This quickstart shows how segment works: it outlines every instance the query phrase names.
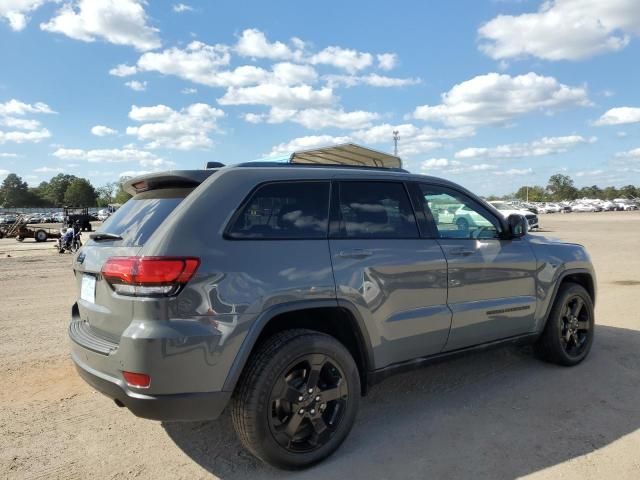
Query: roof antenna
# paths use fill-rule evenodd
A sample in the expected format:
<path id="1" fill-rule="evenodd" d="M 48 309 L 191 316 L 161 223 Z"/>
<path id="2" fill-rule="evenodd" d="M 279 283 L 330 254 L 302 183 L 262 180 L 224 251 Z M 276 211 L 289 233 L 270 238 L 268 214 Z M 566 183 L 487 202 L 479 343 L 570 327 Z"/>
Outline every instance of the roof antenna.
<path id="1" fill-rule="evenodd" d="M 391 133 L 393 133 L 394 149 L 394 154 L 397 158 L 398 154 L 398 142 L 400 138 L 399 135 L 399 131 L 397 130 L 395 130 Z"/>

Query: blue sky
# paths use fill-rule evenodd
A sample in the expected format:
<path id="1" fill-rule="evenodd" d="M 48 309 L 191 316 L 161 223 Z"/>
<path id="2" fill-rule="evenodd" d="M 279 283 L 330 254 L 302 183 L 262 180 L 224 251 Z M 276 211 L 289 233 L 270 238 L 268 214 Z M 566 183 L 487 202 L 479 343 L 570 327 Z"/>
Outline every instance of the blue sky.
<path id="1" fill-rule="evenodd" d="M 510 0 L 463 0 L 444 2 L 231 2 L 191 1 L 180 3 L 127 0 L 1 0 L 0 15 L 0 177 L 14 171 L 34 185 L 60 172 L 86 176 L 97 186 L 125 174 L 173 168 L 199 168 L 209 159 L 229 164 L 312 147 L 350 141 L 391 152 L 393 129 L 400 130 L 400 153 L 408 170 L 449 178 L 482 194 L 511 192 L 525 184 L 545 184 L 550 174 L 569 173 L 579 186 L 640 184 L 640 3 L 636 0 Z"/>

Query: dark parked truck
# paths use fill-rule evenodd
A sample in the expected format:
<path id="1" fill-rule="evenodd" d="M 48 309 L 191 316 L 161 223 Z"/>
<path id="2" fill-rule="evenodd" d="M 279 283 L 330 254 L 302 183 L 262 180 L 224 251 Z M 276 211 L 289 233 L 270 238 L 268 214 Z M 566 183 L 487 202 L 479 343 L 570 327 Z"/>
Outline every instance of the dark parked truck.
<path id="1" fill-rule="evenodd" d="M 92 229 L 91 221 L 97 219 L 89 213 L 88 207 L 64 207 L 64 214 L 65 222 L 68 227 L 73 227 L 77 223 L 82 231 L 86 231 L 90 232 Z"/>
<path id="2" fill-rule="evenodd" d="M 295 153 L 288 162 L 250 163 L 199 171 L 173 171 L 134 178 L 125 187 L 134 197 L 115 212 L 81 249 L 74 262 L 78 291 L 69 329 L 73 359 L 80 374 L 88 383 L 138 416 L 160 420 L 212 420 L 228 407 L 241 442 L 258 458 L 282 468 L 301 468 L 316 463 L 335 451 L 353 426 L 361 397 L 369 387 L 392 373 L 481 348 L 513 342 L 532 342 L 541 359 L 568 367 L 579 364 L 589 353 L 594 336 L 595 273 L 584 247 L 529 235 L 526 218 L 517 214 L 506 217 L 472 193 L 449 181 L 402 171 L 398 158 L 352 145 Z M 484 221 L 458 225 L 453 212 L 463 207 Z M 433 216 L 433 206 L 446 205 L 450 213 Z"/>

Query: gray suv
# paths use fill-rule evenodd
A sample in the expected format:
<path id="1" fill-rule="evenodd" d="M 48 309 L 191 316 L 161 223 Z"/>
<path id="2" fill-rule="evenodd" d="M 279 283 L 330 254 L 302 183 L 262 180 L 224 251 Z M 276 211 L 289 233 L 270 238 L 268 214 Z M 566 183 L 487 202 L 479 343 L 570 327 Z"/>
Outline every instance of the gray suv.
<path id="1" fill-rule="evenodd" d="M 227 406 L 242 444 L 260 459 L 282 468 L 305 468 L 335 451 L 353 426 L 360 399 L 369 387 L 394 372 L 414 368 L 442 358 L 509 342 L 531 342 L 542 359 L 565 366 L 577 365 L 587 356 L 593 341 L 596 280 L 590 258 L 583 247 L 527 234 L 526 219 L 516 214 L 505 219 L 497 210 L 460 186 L 438 178 L 411 174 L 400 169 L 270 163 L 245 164 L 198 171 L 171 171 L 131 179 L 126 188 L 135 196 L 114 213 L 80 250 L 73 263 L 80 297 L 73 307 L 69 332 L 73 359 L 81 376 L 93 387 L 140 417 L 167 421 L 216 419 Z M 455 212 L 464 207 L 485 221 L 462 228 L 455 221 Z"/>

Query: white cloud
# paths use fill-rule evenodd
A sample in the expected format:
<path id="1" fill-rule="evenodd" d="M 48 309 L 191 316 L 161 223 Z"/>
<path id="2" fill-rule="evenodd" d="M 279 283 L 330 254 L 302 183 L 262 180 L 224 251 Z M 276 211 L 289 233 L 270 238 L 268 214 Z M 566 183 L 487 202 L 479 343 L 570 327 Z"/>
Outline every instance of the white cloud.
<path id="1" fill-rule="evenodd" d="M 0 158 L 17 158 L 18 156 L 17 154 L 13 153 L 8 153 L 0 152 Z"/>
<path id="2" fill-rule="evenodd" d="M 52 167 L 45 166 L 34 169 L 34 172 L 41 173 L 45 173 L 62 172 L 63 170 L 62 168 L 58 167 Z"/>
<path id="3" fill-rule="evenodd" d="M 193 7 L 190 6 L 182 3 L 177 3 L 179 4 L 175 4 L 172 6 L 172 10 L 177 13 L 181 13 L 193 11 Z"/>
<path id="4" fill-rule="evenodd" d="M 120 179 L 121 178 L 126 178 L 124 177 L 130 178 L 139 176 L 151 173 L 151 171 L 147 170 L 127 170 L 129 171 L 124 171 L 119 174 Z"/>
<path id="5" fill-rule="evenodd" d="M 146 52 L 139 59 L 136 67 L 130 67 L 142 71 L 155 71 L 165 75 L 173 75 L 197 83 L 214 86 L 218 86 L 218 81 L 214 81 L 219 70 L 229 65 L 231 57 L 228 46 L 218 44 L 214 45 L 209 45 L 199 41 L 193 41 L 183 49 L 174 47 L 158 52 Z M 129 68 L 122 71 L 134 73 Z M 124 67 L 122 65 L 115 68 Z"/>
<path id="6" fill-rule="evenodd" d="M 423 161 L 420 165 L 420 171 L 427 172 L 431 170 L 439 170 L 451 166 L 455 166 L 460 165 L 460 162 L 455 161 L 451 161 L 445 158 L 432 158 Z"/>
<path id="7" fill-rule="evenodd" d="M 499 15 L 481 27 L 479 33 L 481 39 L 480 50 L 494 59 L 514 58 L 532 56 L 548 60 L 579 60 L 603 53 L 620 50 L 629 43 L 631 36 L 640 35 L 640 9 L 636 0 L 548 0 L 543 2 L 538 12 L 518 15 Z"/>
<path id="8" fill-rule="evenodd" d="M 38 120 L 12 117 L 0 117 L 0 125 L 12 128 L 15 128 L 25 130 L 35 130 L 39 128 L 41 124 Z"/>
<path id="9" fill-rule="evenodd" d="M 199 148 L 209 148 L 213 146 L 213 141 L 208 135 L 214 131 L 218 131 L 217 120 L 225 115 L 222 110 L 203 103 L 196 103 L 177 111 L 165 105 L 158 105 L 150 107 L 144 107 L 132 106 L 129 117 L 133 120 L 142 124 L 138 126 L 131 126 L 126 129 L 127 134 L 136 136 L 138 140 L 146 142 L 146 148 L 167 148 L 183 150 L 189 150 Z"/>
<path id="10" fill-rule="evenodd" d="M 102 39 L 112 44 L 132 46 L 138 50 L 144 51 L 158 48 L 161 44 L 158 34 L 158 29 L 147 25 L 148 18 L 143 6 L 147 3 L 142 0 L 79 0 L 74 3 L 65 3 L 51 20 L 40 25 L 42 30 L 63 34 L 71 38 L 91 43 L 97 39 Z"/>
<path id="11" fill-rule="evenodd" d="M 91 132 L 93 135 L 101 137 L 113 135 L 117 134 L 117 130 L 108 127 L 103 125 L 97 125 L 91 128 Z"/>
<path id="12" fill-rule="evenodd" d="M 483 163 L 484 164 L 474 164 L 466 166 L 458 166 L 452 169 L 447 170 L 447 173 L 454 174 L 473 173 L 497 170 L 497 166 L 495 165 Z"/>
<path id="13" fill-rule="evenodd" d="M 532 168 L 525 168 L 521 169 L 514 168 L 504 171 L 496 171 L 495 173 L 496 175 L 509 176 L 521 176 L 530 175 L 534 173 Z"/>
<path id="14" fill-rule="evenodd" d="M 393 53 L 385 53 L 383 54 L 378 54 L 376 57 L 378 61 L 378 67 L 383 70 L 391 70 L 396 67 L 397 61 L 397 55 Z"/>
<path id="15" fill-rule="evenodd" d="M 458 84 L 442 95 L 442 103 L 434 106 L 426 105 L 420 106 L 415 109 L 413 116 L 418 119 L 441 122 L 452 126 L 467 125 L 482 125 L 506 123 L 516 117 L 537 111 L 551 112 L 558 109 L 573 106 L 585 106 L 590 104 L 585 87 L 572 87 L 559 83 L 555 78 L 542 76 L 532 73 L 513 77 L 506 74 L 490 73 L 478 76 Z"/>
<path id="16" fill-rule="evenodd" d="M 265 83 L 254 86 L 237 88 L 231 86 L 226 92 L 218 101 L 222 105 L 265 105 L 289 109 L 295 109 L 325 106 L 333 103 L 335 99 L 331 88 L 325 87 L 318 89 L 314 89 L 308 85 L 302 85 L 291 87 L 283 85 L 271 83 Z"/>
<path id="17" fill-rule="evenodd" d="M 544 137 L 529 143 L 522 143 L 506 144 L 488 148 L 486 147 L 472 147 L 466 148 L 455 153 L 454 157 L 458 159 L 485 158 L 503 159 L 542 156 L 556 154 L 565 152 L 574 147 L 581 144 L 594 143 L 598 140 L 595 137 L 587 138 L 577 135 L 569 135 L 571 136 L 551 137 Z"/>
<path id="18" fill-rule="evenodd" d="M 0 3 L 0 18 L 2 18 L 9 23 L 10 28 L 15 31 L 19 31 L 24 29 L 28 20 L 29 20 L 28 14 L 37 9 L 49 0 L 3 0 Z"/>
<path id="19" fill-rule="evenodd" d="M 45 128 L 39 130 L 25 131 L 0 131 L 0 145 L 8 142 L 21 143 L 37 143 L 43 140 L 51 137 L 51 133 Z"/>
<path id="20" fill-rule="evenodd" d="M 155 162 L 160 162 L 161 164 L 166 161 L 147 151 L 132 148 L 116 149 L 92 149 L 88 150 L 80 149 L 59 148 L 52 155 L 63 160 L 80 160 L 92 163 L 113 163 L 136 162 L 144 166 L 151 166 Z"/>
<path id="21" fill-rule="evenodd" d="M 182 95 L 183 94 L 195 94 L 197 93 L 197 89 L 195 88 L 185 88 L 181 90 Z"/>
<path id="22" fill-rule="evenodd" d="M 319 136 L 308 136 L 296 138 L 286 143 L 282 143 L 274 146 L 268 156 L 280 156 L 302 150 L 312 149 L 321 147 L 347 143 L 353 141 L 349 136 L 343 136 L 317 135 Z"/>
<path id="23" fill-rule="evenodd" d="M 617 107 L 609 110 L 602 115 L 594 124 L 597 125 L 616 125 L 634 123 L 640 122 L 640 108 L 636 107 Z"/>
<path id="24" fill-rule="evenodd" d="M 617 159 L 618 158 L 627 159 L 640 159 L 640 148 L 636 148 L 625 152 L 620 152 L 616 154 Z"/>
<path id="25" fill-rule="evenodd" d="M 33 104 L 29 104 L 13 99 L 12 99 L 4 103 L 0 103 L 0 116 L 19 115 L 24 115 L 30 113 L 36 113 L 51 114 L 56 113 L 46 104 L 41 102 L 37 102 Z"/>
<path id="26" fill-rule="evenodd" d="M 378 113 L 363 111 L 358 111 L 346 112 L 342 109 L 322 108 L 316 108 L 300 110 L 272 107 L 268 114 L 259 114 L 249 113 L 244 116 L 245 120 L 251 123 L 259 123 L 264 122 L 276 124 L 288 121 L 300 124 L 311 129 L 319 129 L 331 127 L 346 129 L 357 129 L 364 128 L 370 125 L 373 120 L 379 118 Z"/>
<path id="27" fill-rule="evenodd" d="M 247 29 L 242 32 L 234 49 L 240 56 L 255 58 L 264 58 L 280 60 L 286 60 L 300 57 L 302 53 L 300 50 L 293 50 L 285 44 L 279 41 L 271 42 L 267 39 L 265 34 L 257 29 Z"/>
<path id="28" fill-rule="evenodd" d="M 397 125 L 385 124 L 381 124 L 372 127 L 354 132 L 353 137 L 358 141 L 367 144 L 379 144 L 391 146 L 394 131 L 399 131 L 399 155 L 403 157 L 408 157 L 433 150 L 442 146 L 441 140 L 449 140 L 471 136 L 475 133 L 472 127 L 464 127 L 449 129 L 435 129 L 429 126 L 419 127 L 412 124 L 403 124 Z"/>
<path id="29" fill-rule="evenodd" d="M 38 120 L 33 119 L 21 118 L 29 114 L 51 114 L 55 113 L 47 104 L 40 102 L 33 104 L 28 104 L 14 99 L 8 101 L 0 104 L 0 125 L 13 130 L 0 130 L 0 144 L 11 142 L 16 143 L 36 143 L 52 136 L 47 128 L 43 128 Z"/>
<path id="30" fill-rule="evenodd" d="M 353 86 L 366 85 L 376 87 L 399 87 L 418 84 L 422 82 L 420 78 L 401 78 L 385 76 L 373 73 L 364 76 L 352 75 L 326 75 L 322 78 L 327 81 L 328 86 L 332 87 L 336 86 L 355 87 Z"/>
<path id="31" fill-rule="evenodd" d="M 147 81 L 141 81 L 133 80 L 131 81 L 125 82 L 125 85 L 131 89 L 135 91 L 145 91 L 147 86 Z"/>
<path id="32" fill-rule="evenodd" d="M 119 65 L 109 70 L 109 74 L 114 76 L 123 77 L 132 75 L 137 73 L 137 67 L 124 64 L 119 64 Z"/>
<path id="33" fill-rule="evenodd" d="M 595 176 L 599 176 L 605 173 L 605 171 L 601 169 L 594 169 L 596 170 L 582 171 L 576 172 L 575 175 L 576 177 Z"/>
<path id="34" fill-rule="evenodd" d="M 373 62 L 373 55 L 365 52 L 361 52 L 351 49 L 347 49 L 337 46 L 330 46 L 311 56 L 309 60 L 312 64 L 324 64 L 331 65 L 335 67 L 343 69 L 351 73 L 353 73 L 371 66 Z"/>

